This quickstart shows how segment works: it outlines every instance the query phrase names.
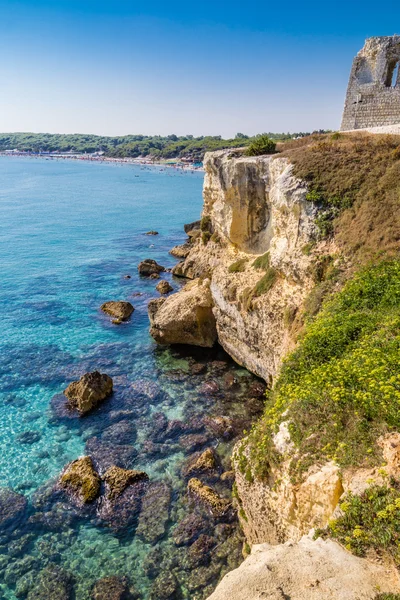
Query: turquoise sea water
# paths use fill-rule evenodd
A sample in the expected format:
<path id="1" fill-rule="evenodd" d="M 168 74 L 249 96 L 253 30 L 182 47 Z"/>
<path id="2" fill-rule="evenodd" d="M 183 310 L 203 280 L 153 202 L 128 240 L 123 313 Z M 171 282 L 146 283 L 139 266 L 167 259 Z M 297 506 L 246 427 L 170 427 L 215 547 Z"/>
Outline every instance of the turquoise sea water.
<path id="1" fill-rule="evenodd" d="M 2 598 L 42 598 L 34 589 L 44 568 L 55 564 L 68 574 L 70 598 L 86 600 L 96 579 L 111 575 L 128 576 L 141 598 L 205 598 L 223 573 L 240 561 L 240 538 L 235 525 L 215 522 L 200 511 L 201 518 L 208 519 L 209 559 L 186 564 L 187 546 L 178 546 L 173 539 L 174 529 L 182 518 L 199 510 L 188 502 L 185 481 L 181 473 L 182 464 L 194 452 L 213 445 L 219 453 L 223 469 L 228 469 L 233 440 L 225 441 L 197 422 L 206 415 L 231 415 L 243 429 L 258 408 L 245 403 L 254 378 L 217 349 L 210 353 L 201 350 L 157 348 L 148 333 L 147 302 L 158 295 L 155 281 L 138 277 L 137 265 L 143 258 L 153 258 L 168 268 L 177 263 L 167 250 L 184 241 L 183 224 L 199 217 L 202 204 L 202 174 L 136 166 L 67 161 L 0 157 L 0 255 L 2 301 L 0 305 L 0 486 L 10 488 L 26 497 L 29 504 L 20 524 L 0 533 L 0 587 Z M 161 533 L 144 540 L 136 534 L 136 522 L 119 530 L 98 520 L 99 506 L 89 515 L 73 511 L 73 518 L 63 518 L 69 511 L 67 500 L 53 502 L 50 493 L 58 474 L 67 463 L 88 452 L 85 443 L 94 438 L 119 446 L 120 441 L 111 435 L 109 427 L 123 424 L 131 433 L 123 445 L 134 449 L 135 457 L 129 467 L 145 469 L 152 482 L 164 482 L 169 492 L 159 499 Z M 90 416 L 79 419 L 64 418 L 52 398 L 83 373 L 97 369 L 114 377 L 115 392 L 112 398 Z M 98 310 L 101 303 L 113 299 L 131 301 L 136 309 L 130 321 L 117 327 Z M 156 577 L 174 571 L 175 590 L 168 596 L 154 590 Z M 143 403 L 144 396 L 136 393 L 143 383 L 153 382 L 158 390 Z M 163 433 L 166 422 L 178 421 L 175 435 L 167 439 Z M 219 390 L 204 394 L 204 383 L 213 380 Z M 213 560 L 213 549 L 225 544 L 228 549 Z M 157 556 L 156 566 L 145 568 L 150 552 Z M 168 273 L 166 277 L 176 290 L 183 284 Z M 193 375 L 193 365 L 208 365 L 202 374 Z M 218 484 L 223 495 L 230 496 L 229 487 Z M 159 231 L 159 236 L 144 235 L 150 229 Z M 47 517 L 61 514 L 62 523 Z M 159 510 L 156 497 L 150 512 Z"/>

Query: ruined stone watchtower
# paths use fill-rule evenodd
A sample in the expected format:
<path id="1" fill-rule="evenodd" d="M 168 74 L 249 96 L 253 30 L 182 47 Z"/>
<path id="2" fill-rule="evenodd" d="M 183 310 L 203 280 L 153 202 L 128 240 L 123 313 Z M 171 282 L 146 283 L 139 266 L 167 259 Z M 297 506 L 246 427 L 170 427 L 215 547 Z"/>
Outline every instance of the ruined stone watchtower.
<path id="1" fill-rule="evenodd" d="M 347 130 L 400 124 L 400 35 L 382 37 L 374 37 L 367 39 L 364 46 L 354 59 L 350 76 L 341 126 L 341 130 Z"/>

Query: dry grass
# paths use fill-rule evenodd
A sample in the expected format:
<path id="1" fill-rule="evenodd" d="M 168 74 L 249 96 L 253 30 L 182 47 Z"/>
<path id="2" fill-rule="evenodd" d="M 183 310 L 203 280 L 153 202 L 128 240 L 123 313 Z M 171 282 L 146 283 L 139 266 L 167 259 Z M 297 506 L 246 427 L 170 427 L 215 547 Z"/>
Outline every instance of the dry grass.
<path id="1" fill-rule="evenodd" d="M 344 254 L 351 257 L 354 264 L 362 264 L 373 258 L 394 255 L 400 248 L 400 136 L 358 134 L 322 135 L 312 136 L 280 145 L 281 155 L 287 156 L 294 165 L 295 175 L 308 182 L 310 191 L 309 198 L 317 204 L 321 210 L 321 220 L 324 233 L 334 235 L 337 244 Z"/>

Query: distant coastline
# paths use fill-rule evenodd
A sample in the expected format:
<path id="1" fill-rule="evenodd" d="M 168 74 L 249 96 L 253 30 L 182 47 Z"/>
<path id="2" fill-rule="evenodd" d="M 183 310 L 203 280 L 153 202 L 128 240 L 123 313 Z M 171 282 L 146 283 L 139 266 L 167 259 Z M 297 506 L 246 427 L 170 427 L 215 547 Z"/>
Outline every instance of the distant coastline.
<path id="1" fill-rule="evenodd" d="M 130 165 L 139 165 L 139 166 L 171 168 L 182 171 L 204 171 L 202 162 L 194 163 L 186 160 L 170 159 L 164 159 L 154 160 L 144 157 L 130 158 L 132 157 L 111 157 L 95 154 L 74 154 L 42 153 L 20 152 L 12 151 L 0 152 L 0 157 L 17 158 L 37 158 L 49 160 L 74 160 L 104 163 L 112 163 Z"/>

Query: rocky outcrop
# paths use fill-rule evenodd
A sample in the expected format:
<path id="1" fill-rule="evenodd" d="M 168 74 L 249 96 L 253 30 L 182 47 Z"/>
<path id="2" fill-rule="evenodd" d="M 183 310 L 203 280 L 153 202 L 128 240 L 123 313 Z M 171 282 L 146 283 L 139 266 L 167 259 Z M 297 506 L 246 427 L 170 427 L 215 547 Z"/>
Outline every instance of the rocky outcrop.
<path id="1" fill-rule="evenodd" d="M 174 290 L 167 280 L 162 280 L 157 284 L 156 289 L 159 293 L 164 295 L 169 293 L 170 292 Z"/>
<path id="2" fill-rule="evenodd" d="M 100 492 L 101 481 L 99 475 L 95 470 L 92 461 L 90 457 L 86 456 L 76 460 L 69 464 L 64 471 L 59 480 L 60 487 L 64 488 L 68 491 L 82 503 L 89 503 L 96 499 Z"/>
<path id="3" fill-rule="evenodd" d="M 134 308 L 130 302 L 124 301 L 108 301 L 100 307 L 102 311 L 109 315 L 118 320 L 123 321 L 127 320 L 131 316 L 134 311 Z"/>
<path id="4" fill-rule="evenodd" d="M 208 600 L 258 600 L 263 597 L 272 600 L 283 600 L 287 598 L 296 600 L 374 600 L 379 592 L 388 592 L 395 593 L 400 591 L 400 584 L 398 574 L 382 565 L 372 563 L 352 555 L 336 543 L 330 540 L 324 541 L 320 539 L 313 541 L 312 536 L 306 536 L 296 543 L 291 542 L 275 546 L 265 544 L 253 546 L 251 554 L 240 567 L 226 575 Z"/>
<path id="5" fill-rule="evenodd" d="M 171 255 L 177 258 L 186 258 L 190 252 L 191 248 L 191 245 L 187 243 L 184 244 L 175 246 L 169 252 Z"/>
<path id="6" fill-rule="evenodd" d="M 112 378 L 105 374 L 97 372 L 87 373 L 80 378 L 79 381 L 72 382 L 63 392 L 68 399 L 70 405 L 83 415 L 90 411 L 98 405 L 112 393 L 113 387 L 113 383 Z"/>
<path id="7" fill-rule="evenodd" d="M 216 340 L 216 329 L 215 320 L 212 309 L 213 305 L 209 281 L 196 280 L 188 284 L 178 293 L 173 295 L 166 299 L 162 298 L 150 301 L 148 308 L 151 326 L 150 333 L 159 344 L 187 344 L 205 347 L 212 347 Z"/>
<path id="8" fill-rule="evenodd" d="M 130 588 L 128 579 L 125 577 L 112 576 L 108 577 L 105 577 L 97 581 L 94 586 L 91 595 L 91 600 L 133 600 L 139 598 L 138 594 Z"/>
<path id="9" fill-rule="evenodd" d="M 138 267 L 138 271 L 140 275 L 145 276 L 157 275 L 161 272 L 165 271 L 165 268 L 157 263 L 154 259 L 146 259 L 139 263 Z"/>

